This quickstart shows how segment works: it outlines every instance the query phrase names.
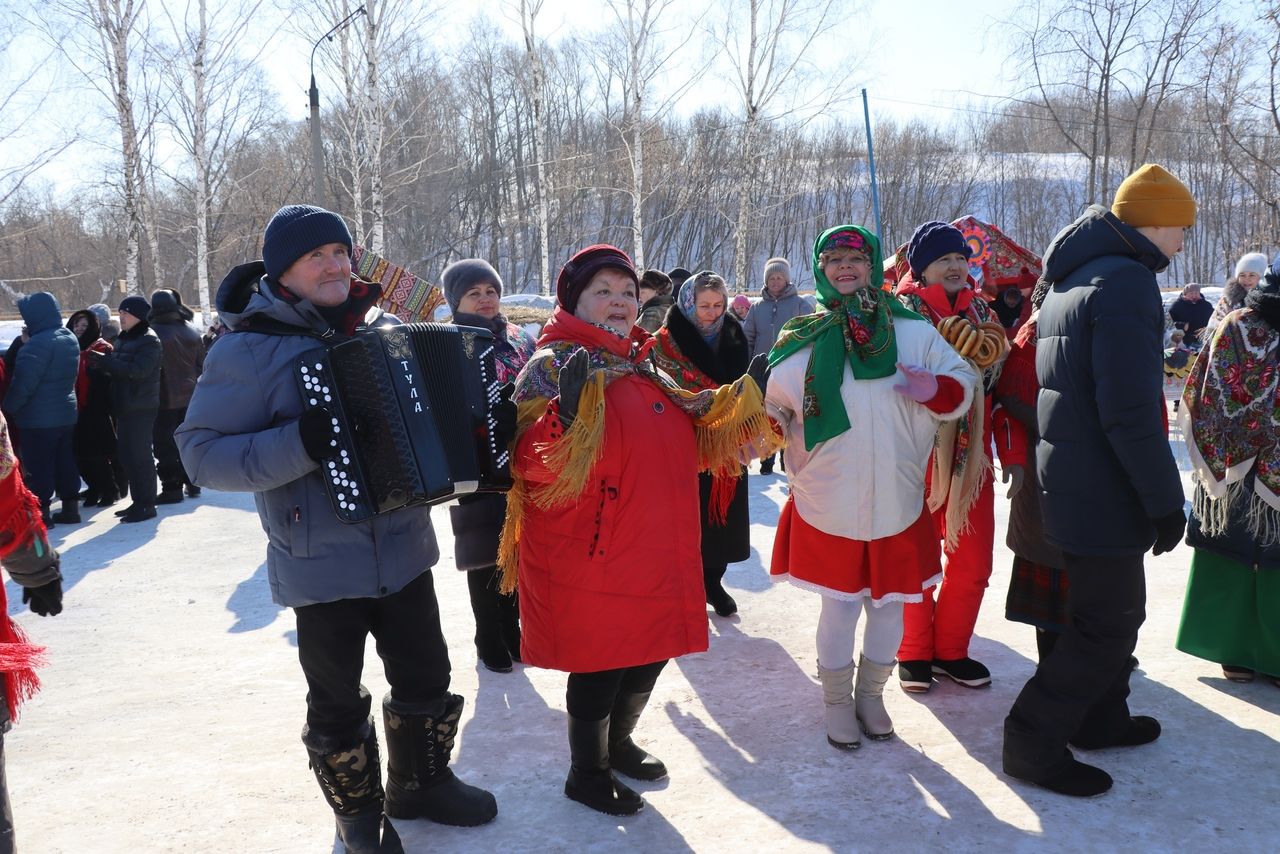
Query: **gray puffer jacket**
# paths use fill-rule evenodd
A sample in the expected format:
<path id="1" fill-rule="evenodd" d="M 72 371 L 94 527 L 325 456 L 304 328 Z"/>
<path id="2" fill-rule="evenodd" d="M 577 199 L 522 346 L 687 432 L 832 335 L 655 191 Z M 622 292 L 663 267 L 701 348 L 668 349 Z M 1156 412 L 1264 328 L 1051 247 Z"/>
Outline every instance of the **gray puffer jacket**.
<path id="1" fill-rule="evenodd" d="M 331 341 L 340 339 L 314 305 L 304 300 L 291 302 L 264 277 L 265 269 L 260 261 L 233 268 L 219 288 L 216 308 L 231 329 L 209 353 L 184 420 L 175 435 L 184 465 L 197 485 L 225 491 L 252 491 L 267 539 L 268 578 L 274 602 L 290 607 L 355 598 L 377 598 L 395 593 L 437 562 L 439 553 L 428 507 L 406 508 L 356 524 L 342 524 L 332 510 L 317 463 L 306 454 L 297 425 L 304 406 L 293 374 L 298 356 L 323 344 L 317 337 L 331 332 Z M 358 294 L 353 290 L 348 318 L 361 317 L 377 292 Z"/>
<path id="2" fill-rule="evenodd" d="M 794 283 L 789 283 L 782 294 L 775 298 L 766 287 L 762 288 L 760 301 L 754 305 L 742 325 L 752 356 L 762 353 L 767 354 L 777 339 L 785 322 L 795 317 L 811 313 L 816 309 L 813 301 L 799 295 Z"/>

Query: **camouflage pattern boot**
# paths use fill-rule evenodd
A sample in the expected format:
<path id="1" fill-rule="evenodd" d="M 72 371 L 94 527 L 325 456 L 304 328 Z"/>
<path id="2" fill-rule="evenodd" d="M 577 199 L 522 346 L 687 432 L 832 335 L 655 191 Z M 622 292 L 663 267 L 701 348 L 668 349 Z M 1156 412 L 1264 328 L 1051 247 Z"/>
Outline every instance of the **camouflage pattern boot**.
<path id="1" fill-rule="evenodd" d="M 403 854 L 403 848 L 396 832 L 388 820 L 384 825 L 384 797 L 376 733 L 371 716 L 352 738 L 339 740 L 320 735 L 304 726 L 302 739 L 309 753 L 309 764 L 327 801 L 335 813 L 337 836 L 347 854 Z"/>
<path id="2" fill-rule="evenodd" d="M 491 793 L 460 781 L 448 767 L 464 701 L 461 696 L 450 694 L 433 701 L 422 703 L 408 703 L 396 700 L 389 694 L 383 700 L 384 721 L 388 745 L 388 778 L 386 796 L 386 814 L 392 817 L 408 819 L 424 817 L 438 823 L 456 826 L 477 826 L 491 821 L 497 814 L 496 801 Z"/>

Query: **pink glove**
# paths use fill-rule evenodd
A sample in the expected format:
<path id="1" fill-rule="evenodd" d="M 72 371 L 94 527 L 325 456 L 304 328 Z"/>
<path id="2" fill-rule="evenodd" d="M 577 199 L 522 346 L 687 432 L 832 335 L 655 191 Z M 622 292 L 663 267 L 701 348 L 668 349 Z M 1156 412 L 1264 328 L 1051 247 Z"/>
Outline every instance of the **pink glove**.
<path id="1" fill-rule="evenodd" d="M 911 367 L 898 363 L 897 368 L 903 375 L 906 382 L 894 385 L 895 391 L 920 403 L 925 403 L 933 398 L 938 392 L 938 383 L 934 374 L 924 368 Z"/>

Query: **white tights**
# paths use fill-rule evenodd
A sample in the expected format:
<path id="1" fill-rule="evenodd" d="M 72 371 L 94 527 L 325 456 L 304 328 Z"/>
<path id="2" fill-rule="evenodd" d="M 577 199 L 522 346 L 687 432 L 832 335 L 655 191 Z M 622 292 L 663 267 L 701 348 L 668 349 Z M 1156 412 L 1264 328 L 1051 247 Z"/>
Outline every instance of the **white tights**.
<path id="1" fill-rule="evenodd" d="M 859 616 L 865 606 L 867 614 L 862 653 L 868 660 L 880 664 L 888 664 L 894 662 L 903 634 L 903 602 L 887 602 L 876 608 L 865 596 L 851 601 L 823 595 L 816 636 L 818 660 L 821 667 L 828 670 L 844 668 L 852 662 Z"/>

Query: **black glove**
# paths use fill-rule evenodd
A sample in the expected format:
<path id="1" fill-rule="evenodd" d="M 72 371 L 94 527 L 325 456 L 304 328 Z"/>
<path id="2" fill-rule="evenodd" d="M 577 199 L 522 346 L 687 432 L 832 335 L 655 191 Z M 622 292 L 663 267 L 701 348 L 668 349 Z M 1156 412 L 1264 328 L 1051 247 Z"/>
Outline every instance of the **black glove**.
<path id="1" fill-rule="evenodd" d="M 495 420 L 494 431 L 494 438 L 498 447 L 502 449 L 507 448 L 516 435 L 518 427 L 518 409 L 512 399 L 515 384 L 508 382 L 499 389 L 499 403 L 494 407 L 493 414 Z"/>
<path id="2" fill-rule="evenodd" d="M 1184 536 L 1186 525 L 1186 518 L 1182 508 L 1174 512 L 1154 521 L 1157 531 L 1157 537 L 1152 552 L 1155 557 L 1167 552 L 1171 552 L 1177 546 Z"/>
<path id="3" fill-rule="evenodd" d="M 333 423 L 333 415 L 327 407 L 322 407 L 306 410 L 298 420 L 299 434 L 308 455 L 317 462 L 322 462 L 337 455 L 338 449 L 335 439 L 336 432 Z"/>
<path id="4" fill-rule="evenodd" d="M 577 349 L 560 369 L 558 377 L 559 391 L 559 417 L 565 430 L 569 429 L 576 416 L 581 393 L 589 374 L 589 357 L 585 349 Z"/>
<path id="5" fill-rule="evenodd" d="M 771 372 L 768 363 L 768 358 L 767 354 L 762 353 L 756 355 L 751 361 L 748 366 L 747 375 L 753 379 L 758 387 L 762 397 L 765 395 L 769 378 Z"/>
<path id="6" fill-rule="evenodd" d="M 63 593 L 60 577 L 41 586 L 33 588 L 23 588 L 23 602 L 30 604 L 31 611 L 41 616 L 55 616 L 61 613 Z"/>

